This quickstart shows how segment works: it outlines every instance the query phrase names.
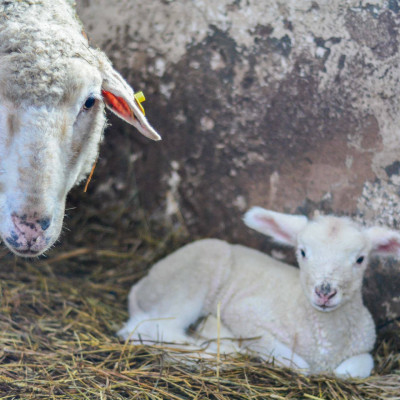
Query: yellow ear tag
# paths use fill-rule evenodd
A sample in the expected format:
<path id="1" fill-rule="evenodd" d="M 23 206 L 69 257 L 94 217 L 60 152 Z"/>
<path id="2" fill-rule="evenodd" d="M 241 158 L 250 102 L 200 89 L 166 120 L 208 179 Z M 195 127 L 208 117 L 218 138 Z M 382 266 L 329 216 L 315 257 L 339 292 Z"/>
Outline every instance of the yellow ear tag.
<path id="1" fill-rule="evenodd" d="M 138 106 L 142 112 L 144 116 L 145 115 L 145 111 L 142 105 L 140 104 L 146 100 L 144 95 L 142 91 L 140 91 L 136 93 L 135 92 L 134 96 Z"/>

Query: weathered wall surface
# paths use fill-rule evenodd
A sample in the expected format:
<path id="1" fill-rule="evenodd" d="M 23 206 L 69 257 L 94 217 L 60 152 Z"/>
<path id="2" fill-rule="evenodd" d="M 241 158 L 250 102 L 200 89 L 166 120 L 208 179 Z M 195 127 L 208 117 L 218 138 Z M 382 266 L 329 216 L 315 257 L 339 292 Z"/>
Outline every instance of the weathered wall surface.
<path id="1" fill-rule="evenodd" d="M 174 220 L 180 213 L 192 236 L 215 236 L 252 245 L 266 245 L 264 241 L 241 224 L 241 215 L 249 206 L 258 205 L 281 211 L 310 213 L 315 209 L 356 216 L 365 223 L 382 223 L 400 229 L 400 183 L 399 42 L 400 5 L 397 0 L 361 2 L 357 0 L 308 1 L 210 0 L 156 0 L 149 2 L 133 0 L 80 0 L 77 9 L 93 43 L 104 49 L 117 67 L 136 89 L 144 90 L 148 100 L 144 105 L 149 119 L 163 136 L 164 141 L 157 143 L 144 142 L 132 129 L 112 119 L 113 127 L 108 130 L 96 182 L 91 187 L 93 198 L 116 200 L 132 192 L 127 172 L 134 168 L 142 202 L 146 208 Z M 400 264 L 391 262 L 385 264 L 374 262 L 368 273 L 366 300 L 378 321 L 400 317 Z"/>

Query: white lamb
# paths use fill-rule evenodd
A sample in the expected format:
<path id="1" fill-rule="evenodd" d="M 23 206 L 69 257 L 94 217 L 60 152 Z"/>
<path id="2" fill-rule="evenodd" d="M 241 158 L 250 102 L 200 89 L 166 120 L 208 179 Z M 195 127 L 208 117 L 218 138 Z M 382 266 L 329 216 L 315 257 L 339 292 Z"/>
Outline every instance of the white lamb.
<path id="1" fill-rule="evenodd" d="M 333 373 L 338 376 L 367 377 L 373 368 L 373 357 L 369 354 L 375 342 L 375 327 L 371 315 L 363 304 L 361 291 L 363 276 L 370 255 L 398 256 L 400 249 L 400 233 L 379 227 L 363 228 L 345 217 L 319 216 L 310 221 L 304 216 L 282 214 L 256 207 L 246 213 L 244 220 L 248 226 L 272 238 L 278 243 L 295 247 L 300 270 L 276 260 L 256 250 L 215 239 L 200 240 L 185 246 L 154 265 L 147 276 L 134 285 L 129 296 L 130 319 L 119 333 L 125 339 L 135 340 L 149 344 L 159 341 L 200 345 L 201 341 L 188 333 L 188 327 L 210 314 L 212 319 L 200 333 L 204 340 L 217 338 L 215 323 L 218 302 L 223 330 L 220 336 L 240 339 L 236 347 L 241 351 L 253 351 L 266 360 L 274 359 L 283 365 L 301 369 L 307 373 Z M 232 352 L 232 345 L 223 343 L 222 352 Z"/>
<path id="2" fill-rule="evenodd" d="M 61 0 L 2 0 L 0 4 L 0 234 L 7 247 L 20 256 L 37 256 L 50 247 L 59 236 L 63 220 L 66 196 L 70 189 L 87 175 L 95 161 L 105 125 L 104 104 L 120 117 L 137 128 L 145 136 L 156 140 L 161 139 L 144 117 L 130 87 L 114 69 L 104 53 L 99 50 L 91 48 L 73 7 L 73 1 Z"/>

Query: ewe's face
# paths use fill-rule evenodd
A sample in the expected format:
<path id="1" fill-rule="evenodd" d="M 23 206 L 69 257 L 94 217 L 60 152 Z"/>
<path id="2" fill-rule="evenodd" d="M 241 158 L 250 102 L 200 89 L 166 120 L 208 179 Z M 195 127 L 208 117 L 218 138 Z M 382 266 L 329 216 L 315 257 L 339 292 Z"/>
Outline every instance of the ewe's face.
<path id="1" fill-rule="evenodd" d="M 300 276 L 303 289 L 312 306 L 321 311 L 332 311 L 344 304 L 357 292 L 359 292 L 362 284 L 363 274 L 367 265 L 370 248 L 370 244 L 368 240 L 354 224 L 347 220 L 333 217 L 318 217 L 318 223 L 310 222 L 298 236 L 297 258 L 300 266 Z"/>
<path id="2" fill-rule="evenodd" d="M 64 75 L 62 84 L 55 82 L 53 87 L 48 87 L 48 92 L 55 96 L 52 102 L 25 102 L 21 104 L 6 103 L 4 99 L 0 105 L 0 234 L 5 244 L 15 253 L 21 256 L 36 256 L 48 249 L 57 239 L 61 230 L 67 193 L 91 168 L 96 158 L 105 120 L 101 98 L 101 74 L 87 62 L 77 59 L 71 61 Z"/>

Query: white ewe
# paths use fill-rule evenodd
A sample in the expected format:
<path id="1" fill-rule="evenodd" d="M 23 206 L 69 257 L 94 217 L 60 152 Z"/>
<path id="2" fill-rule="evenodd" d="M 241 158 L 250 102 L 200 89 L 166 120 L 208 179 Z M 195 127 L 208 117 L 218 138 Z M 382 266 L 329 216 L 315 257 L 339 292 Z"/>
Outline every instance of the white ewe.
<path id="1" fill-rule="evenodd" d="M 279 243 L 296 247 L 296 253 L 300 269 L 280 262 L 256 250 L 215 239 L 201 240 L 185 246 L 154 265 L 147 276 L 134 285 L 129 296 L 130 319 L 119 333 L 123 338 L 151 343 L 159 341 L 200 345 L 199 339 L 189 335 L 187 329 L 202 317 L 210 315 L 212 320 L 199 334 L 207 339 L 216 339 L 215 318 L 219 302 L 223 329 L 222 335 L 239 339 L 239 351 L 253 351 L 266 360 L 273 358 L 284 365 L 302 369 L 307 373 L 333 373 L 339 376 L 368 377 L 373 367 L 373 360 L 370 354 L 375 340 L 375 326 L 370 314 L 363 304 L 361 291 L 364 272 L 371 254 L 399 256 L 400 247 L 400 233 L 379 227 L 365 228 L 357 225 L 349 219 L 330 216 L 319 216 L 310 221 L 304 216 L 282 214 L 256 207 L 246 213 L 244 220 L 248 226 L 271 237 Z M 223 352 L 232 351 L 232 344 L 221 347 Z"/>
<path id="2" fill-rule="evenodd" d="M 132 89 L 114 69 L 105 55 L 99 50 L 90 47 L 70 0 L 9 0 L 0 2 L 0 235 L 8 247 L 18 255 L 31 256 L 40 254 L 52 245 L 59 235 L 63 220 L 66 196 L 70 189 L 87 175 L 96 159 L 105 123 L 104 104 L 120 117 L 137 128 L 143 135 L 158 141 L 159 136 L 147 122 L 136 101 Z"/>

